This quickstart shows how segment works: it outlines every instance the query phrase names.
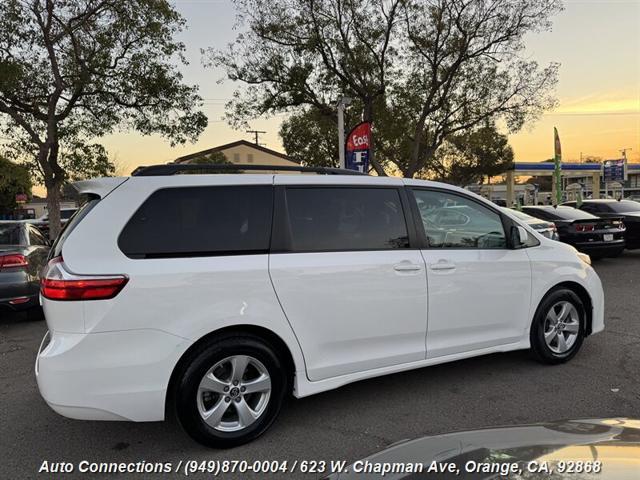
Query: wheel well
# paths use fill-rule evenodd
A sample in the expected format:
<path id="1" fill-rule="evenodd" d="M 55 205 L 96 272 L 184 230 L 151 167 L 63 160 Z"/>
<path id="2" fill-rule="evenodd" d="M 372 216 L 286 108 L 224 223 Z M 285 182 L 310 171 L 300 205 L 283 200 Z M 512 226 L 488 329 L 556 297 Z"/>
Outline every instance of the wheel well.
<path id="1" fill-rule="evenodd" d="M 271 346 L 282 361 L 285 367 L 289 381 L 289 388 L 293 387 L 293 379 L 295 371 L 295 364 L 290 351 L 286 344 L 277 334 L 266 328 L 253 325 L 234 325 L 216 330 L 204 336 L 192 344 L 184 353 L 176 364 L 171 374 L 166 394 L 165 409 L 165 419 L 173 412 L 174 394 L 174 389 L 180 374 L 188 364 L 192 353 L 211 340 L 223 335 L 246 334 L 250 334 L 257 337 Z"/>
<path id="2" fill-rule="evenodd" d="M 586 317 L 585 334 L 589 336 L 592 332 L 593 305 L 590 296 L 585 288 L 581 285 L 574 282 L 568 281 L 559 284 L 555 286 L 546 293 L 543 298 L 545 298 L 553 291 L 563 288 L 573 291 L 581 300 L 585 308 Z"/>

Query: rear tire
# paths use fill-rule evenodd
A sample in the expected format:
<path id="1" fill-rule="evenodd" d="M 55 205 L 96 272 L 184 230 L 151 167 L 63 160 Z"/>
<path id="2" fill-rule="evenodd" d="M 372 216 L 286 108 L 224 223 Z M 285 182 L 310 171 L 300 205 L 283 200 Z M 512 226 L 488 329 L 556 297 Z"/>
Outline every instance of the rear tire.
<path id="1" fill-rule="evenodd" d="M 557 364 L 567 362 L 576 355 L 582 344 L 585 333 L 585 323 L 586 317 L 584 305 L 578 296 L 571 290 L 564 288 L 560 288 L 551 292 L 543 299 L 538 308 L 532 324 L 530 334 L 531 352 L 538 361 L 548 364 Z"/>
<path id="2" fill-rule="evenodd" d="M 254 440 L 266 431 L 277 417 L 289 388 L 288 376 L 284 365 L 273 347 L 258 337 L 247 334 L 232 334 L 215 339 L 193 352 L 179 376 L 175 389 L 175 405 L 177 417 L 185 431 L 196 441 L 206 446 L 216 448 L 231 448 Z"/>

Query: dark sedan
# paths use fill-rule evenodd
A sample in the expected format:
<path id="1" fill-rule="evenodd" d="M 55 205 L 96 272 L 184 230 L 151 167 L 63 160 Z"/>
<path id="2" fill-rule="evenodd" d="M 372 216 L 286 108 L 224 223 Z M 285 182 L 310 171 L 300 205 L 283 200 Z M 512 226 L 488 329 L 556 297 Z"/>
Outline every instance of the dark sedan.
<path id="1" fill-rule="evenodd" d="M 26 222 L 18 221 L 2 221 L 0 225 L 0 315 L 8 310 L 15 311 L 28 310 L 39 306 L 39 272 L 46 263 L 49 250 L 49 242 L 41 232 L 35 227 Z"/>
<path id="2" fill-rule="evenodd" d="M 592 200 L 584 200 L 579 209 L 602 218 L 608 218 L 612 217 L 619 218 L 621 217 L 626 227 L 625 239 L 626 241 L 626 248 L 631 249 L 635 249 L 640 248 L 640 203 L 632 200 L 596 199 Z M 572 207 L 576 207 L 576 202 L 567 202 L 563 204 Z"/>
<path id="3" fill-rule="evenodd" d="M 610 256 L 619 256 L 625 248 L 625 227 L 620 217 L 600 218 L 584 211 L 567 206 L 526 206 L 521 209 L 526 213 L 537 218 L 553 222 L 556 226 L 560 241 L 570 244 L 580 251 L 588 254 L 595 259 Z"/>
<path id="4" fill-rule="evenodd" d="M 512 214 L 520 220 L 527 224 L 544 236 L 554 240 L 559 240 L 556 226 L 553 222 L 545 221 L 520 211 L 503 207 L 502 209 Z"/>

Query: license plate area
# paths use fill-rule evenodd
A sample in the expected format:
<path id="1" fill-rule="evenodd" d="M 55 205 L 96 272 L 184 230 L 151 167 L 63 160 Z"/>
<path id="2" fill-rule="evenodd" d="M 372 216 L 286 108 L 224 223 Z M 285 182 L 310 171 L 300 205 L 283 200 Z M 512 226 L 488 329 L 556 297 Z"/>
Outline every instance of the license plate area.
<path id="1" fill-rule="evenodd" d="M 614 235 L 612 234 L 603 234 L 603 240 L 606 242 L 615 240 L 614 239 Z"/>

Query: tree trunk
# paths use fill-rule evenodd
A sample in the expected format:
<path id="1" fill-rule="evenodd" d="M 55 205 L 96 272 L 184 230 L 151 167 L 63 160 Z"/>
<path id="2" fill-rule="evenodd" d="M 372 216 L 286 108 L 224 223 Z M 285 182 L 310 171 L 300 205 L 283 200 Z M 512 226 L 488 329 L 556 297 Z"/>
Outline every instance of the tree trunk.
<path id="1" fill-rule="evenodd" d="M 375 156 L 374 139 L 373 130 L 372 132 L 370 142 L 370 156 L 369 161 L 371 165 L 379 176 L 387 176 L 387 175 L 384 169 L 376 159 Z M 373 103 L 372 99 L 365 99 L 364 104 L 363 121 L 370 122 L 371 125 L 373 125 Z"/>
<path id="2" fill-rule="evenodd" d="M 44 177 L 44 182 L 47 193 L 47 208 L 49 223 L 49 237 L 52 241 L 57 237 L 61 230 L 60 207 L 60 202 L 62 187 L 64 179 L 64 172 L 57 163 L 58 149 L 57 139 L 51 142 L 42 144 L 39 149 L 38 156 L 38 161 L 43 171 Z"/>
<path id="3" fill-rule="evenodd" d="M 62 182 L 52 179 L 49 181 L 45 181 L 45 184 L 47 192 L 47 206 L 49 222 L 49 237 L 52 241 L 57 237 L 61 229 L 60 202 Z"/>

